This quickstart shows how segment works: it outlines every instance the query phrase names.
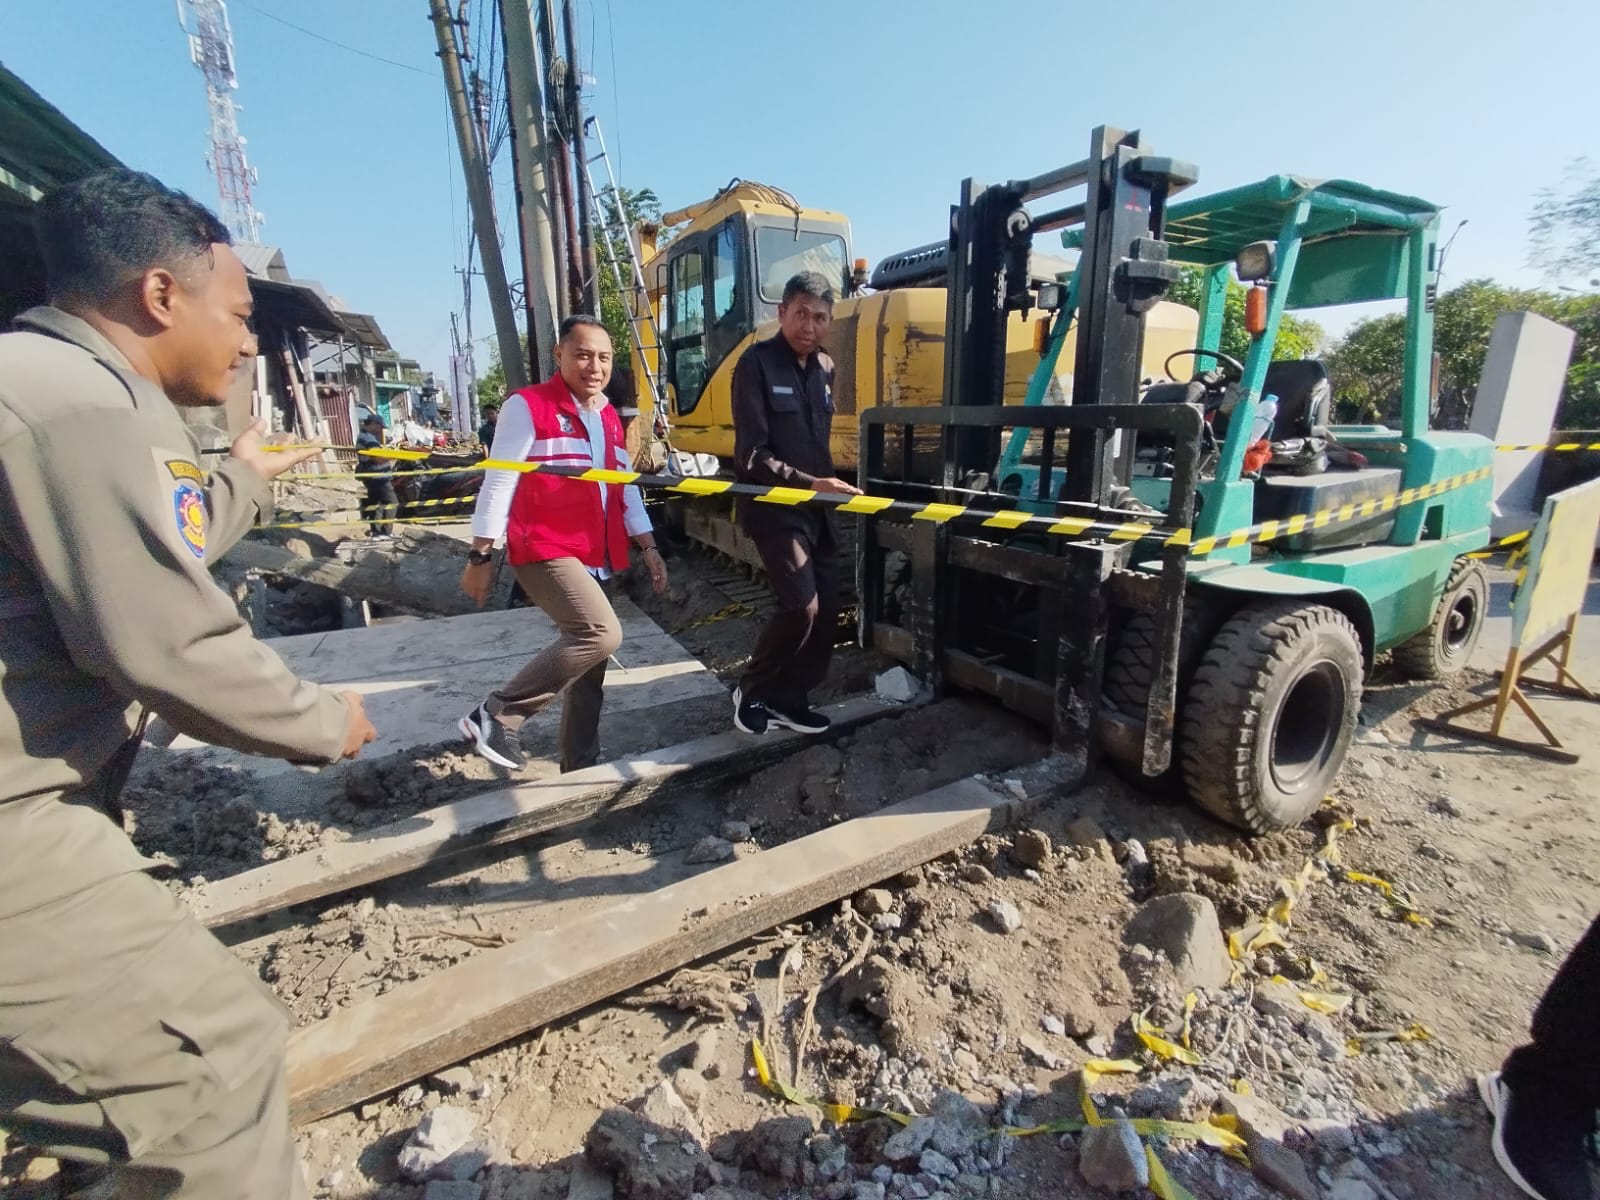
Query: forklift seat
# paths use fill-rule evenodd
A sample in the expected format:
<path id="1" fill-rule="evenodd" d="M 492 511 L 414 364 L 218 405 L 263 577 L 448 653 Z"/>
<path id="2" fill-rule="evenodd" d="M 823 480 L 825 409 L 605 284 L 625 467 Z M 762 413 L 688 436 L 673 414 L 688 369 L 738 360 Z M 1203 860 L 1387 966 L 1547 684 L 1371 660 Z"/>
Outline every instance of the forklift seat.
<path id="1" fill-rule="evenodd" d="M 1331 411 L 1332 397 L 1331 384 L 1326 367 L 1319 359 L 1273 361 L 1267 368 L 1262 394 L 1278 396 L 1278 409 L 1272 434 L 1273 442 L 1313 436 L 1314 429 L 1327 425 Z"/>

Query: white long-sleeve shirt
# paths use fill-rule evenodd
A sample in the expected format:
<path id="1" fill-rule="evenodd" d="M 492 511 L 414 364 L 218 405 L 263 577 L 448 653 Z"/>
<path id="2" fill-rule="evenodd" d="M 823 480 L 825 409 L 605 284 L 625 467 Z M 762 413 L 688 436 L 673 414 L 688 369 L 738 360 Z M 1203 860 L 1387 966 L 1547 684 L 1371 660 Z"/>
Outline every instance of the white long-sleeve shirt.
<path id="1" fill-rule="evenodd" d="M 516 470 L 487 470 L 473 514 L 472 536 L 498 541 L 506 532 L 513 495 L 522 474 Z M 510 397 L 500 411 L 489 456 L 494 460 L 519 462 L 527 460 L 536 436 L 530 407 L 518 397 Z M 602 414 L 608 400 L 601 394 L 589 406 L 573 397 L 587 436 L 588 461 L 565 464 L 579 467 L 608 465 L 603 459 L 598 465 L 594 460 L 595 447 L 606 447 Z M 632 484 L 622 487 L 624 529 L 630 538 L 653 530 L 639 489 Z M 601 489 L 603 519 L 609 515 L 612 487 L 575 482 L 570 486 L 597 486 Z M 607 567 L 589 568 L 598 580 L 608 578 L 612 572 Z"/>

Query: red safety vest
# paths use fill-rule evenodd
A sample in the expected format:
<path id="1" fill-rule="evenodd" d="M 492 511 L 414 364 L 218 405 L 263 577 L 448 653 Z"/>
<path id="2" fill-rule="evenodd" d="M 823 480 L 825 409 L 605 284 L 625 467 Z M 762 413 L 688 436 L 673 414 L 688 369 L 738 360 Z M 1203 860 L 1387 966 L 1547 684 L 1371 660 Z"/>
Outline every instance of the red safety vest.
<path id="1" fill-rule="evenodd" d="M 535 472 L 523 473 L 517 484 L 510 507 L 506 538 L 508 559 L 514 566 L 574 556 L 586 566 L 621 571 L 628 562 L 622 485 L 583 482 Z M 573 467 L 600 465 L 619 470 L 629 469 L 620 418 L 610 404 L 600 411 L 606 444 L 601 453 L 592 453 L 584 424 L 568 387 L 558 374 L 546 382 L 513 393 L 529 407 L 535 434 L 527 461 Z"/>

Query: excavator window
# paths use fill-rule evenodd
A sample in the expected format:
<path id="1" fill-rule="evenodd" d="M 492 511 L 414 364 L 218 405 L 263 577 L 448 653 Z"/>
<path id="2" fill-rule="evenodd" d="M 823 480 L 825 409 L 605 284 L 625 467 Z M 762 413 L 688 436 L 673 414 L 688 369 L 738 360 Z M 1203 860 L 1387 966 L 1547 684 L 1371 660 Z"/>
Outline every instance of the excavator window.
<path id="1" fill-rule="evenodd" d="M 847 265 L 847 250 L 844 238 L 836 234 L 795 229 L 791 226 L 765 226 L 756 229 L 756 260 L 762 301 L 774 305 L 780 303 L 785 282 L 801 271 L 818 271 L 843 292 Z"/>
<path id="2" fill-rule="evenodd" d="M 668 377 L 674 389 L 676 410 L 680 415 L 691 411 L 698 402 L 708 374 L 705 339 L 706 289 L 703 251 L 698 245 L 672 258 L 669 269 L 667 338 L 669 355 Z"/>

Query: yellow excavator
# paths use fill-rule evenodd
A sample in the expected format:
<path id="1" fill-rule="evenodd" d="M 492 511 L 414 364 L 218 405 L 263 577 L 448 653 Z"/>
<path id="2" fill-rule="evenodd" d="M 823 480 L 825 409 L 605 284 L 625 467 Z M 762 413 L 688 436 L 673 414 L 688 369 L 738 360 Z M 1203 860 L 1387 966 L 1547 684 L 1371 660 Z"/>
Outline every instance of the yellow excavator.
<path id="1" fill-rule="evenodd" d="M 884 405 L 936 406 L 942 403 L 946 306 L 944 241 L 885 258 L 868 278 L 866 261 L 852 259 L 848 218 L 839 213 L 801 206 L 788 192 L 737 178 L 711 198 L 635 228 L 644 292 L 631 298 L 635 338 L 631 357 L 644 441 L 637 450 L 641 468 L 665 467 L 667 448 L 679 452 L 674 467 L 710 473 L 714 456 L 723 474 L 732 470 L 731 378 L 740 354 L 756 340 L 773 335 L 783 284 L 799 270 L 816 270 L 837 283 L 841 295 L 825 348 L 835 361 L 832 445 L 836 468 L 852 478 L 858 462 L 857 412 Z M 1142 359 L 1146 377 L 1165 379 L 1161 365 L 1172 352 L 1196 345 L 1199 316 L 1188 307 L 1161 301 L 1147 317 Z M 1020 404 L 1043 351 L 1047 313 L 1009 316 L 1005 361 L 1005 403 Z M 745 561 L 757 561 L 721 510 L 699 501 L 687 511 L 689 535 Z M 1071 393 L 1071 338 L 1044 402 L 1064 404 Z M 1060 273 L 1035 261 L 1033 272 L 1051 280 Z M 660 245 L 661 230 L 677 226 L 670 240 Z"/>

